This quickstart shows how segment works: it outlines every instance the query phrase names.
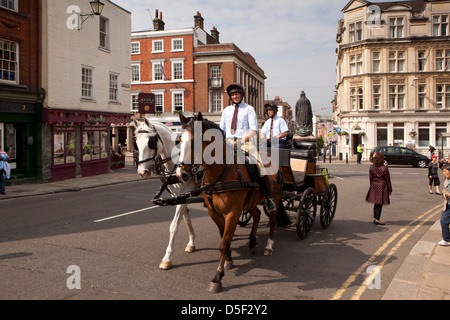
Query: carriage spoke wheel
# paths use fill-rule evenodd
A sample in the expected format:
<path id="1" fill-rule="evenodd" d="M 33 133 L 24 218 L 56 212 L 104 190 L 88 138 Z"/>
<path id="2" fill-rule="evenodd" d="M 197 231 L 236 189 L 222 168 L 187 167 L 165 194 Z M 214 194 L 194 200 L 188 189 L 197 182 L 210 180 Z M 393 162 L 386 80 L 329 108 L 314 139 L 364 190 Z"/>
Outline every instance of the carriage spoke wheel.
<path id="1" fill-rule="evenodd" d="M 333 184 L 329 184 L 326 189 L 322 200 L 320 212 L 320 222 L 323 229 L 327 229 L 330 225 L 334 217 L 336 211 L 337 203 L 337 187 Z"/>
<path id="2" fill-rule="evenodd" d="M 243 210 L 239 218 L 238 223 L 240 227 L 246 226 L 250 220 L 251 220 L 252 216 L 250 212 L 250 210 Z"/>
<path id="3" fill-rule="evenodd" d="M 297 225 L 296 227 L 299 238 L 303 240 L 307 238 L 315 219 L 317 207 L 316 194 L 315 190 L 311 187 L 306 189 L 302 196 L 297 213 L 298 213 L 297 220 Z"/>

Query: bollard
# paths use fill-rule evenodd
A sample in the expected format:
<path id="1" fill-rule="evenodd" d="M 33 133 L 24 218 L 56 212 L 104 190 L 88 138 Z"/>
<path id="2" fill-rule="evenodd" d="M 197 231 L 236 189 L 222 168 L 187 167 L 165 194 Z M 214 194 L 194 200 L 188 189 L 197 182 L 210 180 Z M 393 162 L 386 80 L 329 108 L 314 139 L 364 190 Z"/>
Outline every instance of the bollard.
<path id="1" fill-rule="evenodd" d="M 346 153 L 346 164 L 348 164 L 348 153 Z"/>

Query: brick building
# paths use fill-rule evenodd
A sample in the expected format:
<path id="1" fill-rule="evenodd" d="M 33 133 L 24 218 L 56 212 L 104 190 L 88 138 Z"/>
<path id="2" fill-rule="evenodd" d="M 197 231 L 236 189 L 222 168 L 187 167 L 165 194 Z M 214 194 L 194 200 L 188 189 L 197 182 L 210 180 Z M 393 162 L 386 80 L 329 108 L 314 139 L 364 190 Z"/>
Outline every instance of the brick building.
<path id="1" fill-rule="evenodd" d="M 40 77 L 41 70 L 39 50 L 41 42 L 40 27 L 40 14 L 41 0 L 10 0 L 8 1 L 0 1 L 0 149 L 5 151 L 9 154 L 12 171 L 11 183 L 40 181 L 42 164 L 41 149 L 41 118 L 42 102 L 46 92 L 41 88 Z"/>
<path id="2" fill-rule="evenodd" d="M 186 113 L 201 112 L 210 119 L 219 122 L 222 110 L 230 103 L 225 90 L 228 85 L 235 82 L 243 84 L 246 90 L 246 102 L 254 106 L 259 116 L 263 118 L 264 73 L 250 54 L 243 52 L 234 44 L 221 44 L 219 40 L 219 32 L 214 26 L 209 33 L 204 30 L 204 19 L 198 11 L 194 18 L 194 26 L 190 28 L 166 30 L 162 14 L 156 11 L 153 30 L 132 32 L 132 111 L 138 112 L 138 95 L 142 92 L 155 94 L 156 102 L 156 114 L 146 115 L 149 119 L 159 121 L 168 125 L 175 131 L 180 131 L 178 112 Z"/>

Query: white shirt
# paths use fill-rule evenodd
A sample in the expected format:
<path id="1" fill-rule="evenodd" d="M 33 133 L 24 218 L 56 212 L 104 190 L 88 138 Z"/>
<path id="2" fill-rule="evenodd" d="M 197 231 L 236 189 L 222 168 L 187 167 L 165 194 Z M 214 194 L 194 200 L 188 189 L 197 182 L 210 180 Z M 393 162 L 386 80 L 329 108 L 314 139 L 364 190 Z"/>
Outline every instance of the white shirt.
<path id="1" fill-rule="evenodd" d="M 289 131 L 288 127 L 284 119 L 276 115 L 273 119 L 272 138 L 273 138 L 285 132 Z M 272 118 L 269 118 L 265 123 L 261 131 L 264 135 L 265 135 L 266 139 L 270 139 L 270 130 L 271 126 Z M 285 136 L 284 138 L 280 140 L 287 140 Z"/>
<path id="2" fill-rule="evenodd" d="M 233 135 L 231 132 L 231 125 L 235 109 L 235 105 L 233 105 L 226 107 L 222 114 L 220 123 L 220 127 L 226 134 L 226 139 L 233 138 L 237 138 L 241 139 L 247 134 L 249 130 L 253 130 L 258 133 L 258 125 L 256 113 L 253 107 L 241 101 L 238 108 L 238 115 L 236 132 Z"/>

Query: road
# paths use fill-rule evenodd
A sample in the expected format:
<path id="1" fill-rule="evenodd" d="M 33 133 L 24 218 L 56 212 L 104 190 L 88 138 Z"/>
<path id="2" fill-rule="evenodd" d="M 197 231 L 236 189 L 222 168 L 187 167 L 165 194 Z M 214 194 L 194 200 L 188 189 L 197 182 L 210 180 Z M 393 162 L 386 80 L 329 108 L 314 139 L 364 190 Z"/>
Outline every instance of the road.
<path id="1" fill-rule="evenodd" d="M 391 198 L 391 205 L 383 208 L 382 219 L 387 226 L 375 226 L 372 222 L 372 206 L 364 201 L 368 186 L 368 164 L 327 164 L 331 181 L 338 186 L 338 206 L 335 219 L 329 229 L 322 230 L 317 219 L 307 240 L 299 240 L 293 227 L 277 228 L 273 257 L 266 257 L 262 255 L 268 234 L 268 219 L 263 215 L 258 234 L 258 252 L 253 256 L 248 249 L 248 237 L 251 226 L 238 227 L 232 246 L 235 268 L 227 271 L 223 280 L 224 292 L 217 295 L 206 293 L 206 287 L 213 277 L 218 263 L 220 238 L 216 227 L 201 204 L 189 206 L 196 235 L 197 251 L 191 254 L 183 252 L 188 238 L 183 221 L 176 239 L 172 270 L 162 271 L 158 267 L 167 245 L 169 225 L 173 215 L 173 207 L 152 207 L 149 201 L 159 186 L 159 180 L 148 180 L 82 191 L 2 201 L 0 217 L 0 299 L 115 299 L 232 300 L 304 300 L 353 299 L 376 300 L 381 298 L 403 260 L 421 236 L 440 217 L 442 200 L 440 196 L 428 194 L 426 169 L 396 166 L 390 167 L 394 192 Z M 379 271 L 367 285 L 367 269 L 374 265 Z"/>

